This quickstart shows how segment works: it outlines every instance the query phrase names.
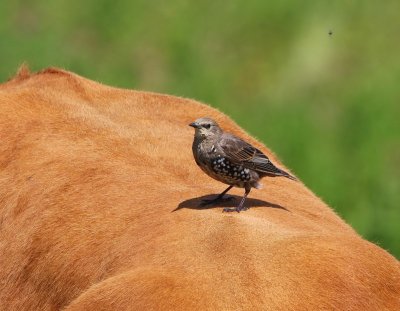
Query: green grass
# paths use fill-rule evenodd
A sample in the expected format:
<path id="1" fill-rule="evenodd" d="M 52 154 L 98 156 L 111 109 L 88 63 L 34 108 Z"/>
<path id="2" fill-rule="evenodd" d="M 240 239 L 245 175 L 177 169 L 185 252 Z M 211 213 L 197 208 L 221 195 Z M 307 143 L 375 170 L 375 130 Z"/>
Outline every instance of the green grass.
<path id="1" fill-rule="evenodd" d="M 328 203 L 362 235 L 400 257 L 400 97 L 399 84 L 400 80 L 399 1 L 334 1 L 318 3 L 314 1 L 191 1 L 120 1 L 88 0 L 52 1 L 38 0 L 33 2 L 19 1 L 1 1 L 0 6 L 0 55 L 2 62 L 0 77 L 4 82 L 24 60 L 35 70 L 50 66 L 59 66 L 110 85 L 179 95 L 207 102 L 231 116 L 243 127 L 266 143 L 311 189 Z"/>

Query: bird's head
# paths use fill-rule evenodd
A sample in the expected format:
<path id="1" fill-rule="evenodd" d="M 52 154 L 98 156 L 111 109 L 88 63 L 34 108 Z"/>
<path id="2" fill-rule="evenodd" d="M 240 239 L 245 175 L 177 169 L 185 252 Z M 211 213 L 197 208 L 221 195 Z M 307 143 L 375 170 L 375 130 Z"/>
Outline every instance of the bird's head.
<path id="1" fill-rule="evenodd" d="M 198 119 L 191 123 L 189 125 L 195 128 L 195 137 L 203 139 L 205 138 L 209 138 L 215 135 L 219 135 L 223 132 L 222 131 L 218 124 L 212 119 L 207 117 L 203 117 Z"/>

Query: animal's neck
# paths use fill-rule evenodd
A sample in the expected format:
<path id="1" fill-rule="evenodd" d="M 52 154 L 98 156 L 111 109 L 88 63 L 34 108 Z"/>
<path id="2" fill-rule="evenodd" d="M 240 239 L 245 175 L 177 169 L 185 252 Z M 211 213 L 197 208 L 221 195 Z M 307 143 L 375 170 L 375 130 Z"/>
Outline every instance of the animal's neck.
<path id="1" fill-rule="evenodd" d="M 206 137 L 199 135 L 200 136 L 195 136 L 195 142 L 204 146 L 212 145 L 217 139 L 216 135 L 212 136 Z"/>

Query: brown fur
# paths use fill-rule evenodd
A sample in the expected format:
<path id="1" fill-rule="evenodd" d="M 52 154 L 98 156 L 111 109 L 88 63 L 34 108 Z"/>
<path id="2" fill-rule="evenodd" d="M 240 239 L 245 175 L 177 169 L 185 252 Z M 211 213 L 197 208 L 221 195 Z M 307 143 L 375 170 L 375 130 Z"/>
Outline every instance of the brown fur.
<path id="1" fill-rule="evenodd" d="M 327 206 L 301 183 L 284 178 L 264 178 L 264 190 L 253 190 L 247 204 L 254 207 L 244 213 L 223 214 L 221 208 L 196 209 L 202 196 L 221 192 L 223 188 L 219 182 L 212 180 L 197 167 L 192 157 L 191 147 L 193 131 L 187 124 L 201 116 L 209 116 L 217 120 L 223 128 L 244 138 L 259 148 L 282 167 L 267 148 L 245 133 L 226 116 L 214 109 L 194 101 L 170 96 L 111 88 L 59 69 L 48 69 L 34 75 L 23 69 L 17 77 L 0 86 L 0 310 L 326 310 L 400 310 L 400 263 L 384 250 L 362 239 Z M 241 188 L 231 192 L 241 196 Z"/>

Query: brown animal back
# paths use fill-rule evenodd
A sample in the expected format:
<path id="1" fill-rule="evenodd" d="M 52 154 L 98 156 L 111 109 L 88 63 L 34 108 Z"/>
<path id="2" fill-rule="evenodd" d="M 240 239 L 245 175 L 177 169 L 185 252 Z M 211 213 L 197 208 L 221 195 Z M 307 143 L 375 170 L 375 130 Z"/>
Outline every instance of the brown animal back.
<path id="1" fill-rule="evenodd" d="M 205 175 L 193 162 L 191 148 L 193 132 L 187 124 L 204 114 L 212 117 L 226 130 L 245 139 L 264 153 L 275 163 L 283 167 L 269 149 L 245 133 L 230 119 L 216 110 L 195 101 L 164 95 L 111 88 L 59 69 L 48 69 L 36 74 L 26 73 L 0 86 L 0 303 L 4 310 L 313 310 L 399 310 L 400 270 L 398 261 L 381 248 L 362 239 L 325 204 L 301 183 L 282 178 L 264 178 L 265 189 L 253 191 L 248 203 L 252 208 L 245 213 L 224 214 L 219 207 L 202 209 L 198 206 L 202 197 L 220 192 L 221 184 Z M 243 190 L 237 189 L 231 193 L 241 196 Z"/>

